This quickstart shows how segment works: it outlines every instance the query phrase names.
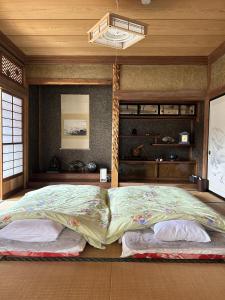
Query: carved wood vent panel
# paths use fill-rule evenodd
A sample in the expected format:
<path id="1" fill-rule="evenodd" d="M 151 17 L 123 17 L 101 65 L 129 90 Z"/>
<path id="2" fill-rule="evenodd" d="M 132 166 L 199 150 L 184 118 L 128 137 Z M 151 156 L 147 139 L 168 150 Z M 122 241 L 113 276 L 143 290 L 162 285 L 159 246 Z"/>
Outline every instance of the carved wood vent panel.
<path id="1" fill-rule="evenodd" d="M 23 68 L 17 64 L 10 58 L 6 57 L 5 55 L 1 54 L 1 73 L 9 79 L 21 85 L 23 85 Z"/>

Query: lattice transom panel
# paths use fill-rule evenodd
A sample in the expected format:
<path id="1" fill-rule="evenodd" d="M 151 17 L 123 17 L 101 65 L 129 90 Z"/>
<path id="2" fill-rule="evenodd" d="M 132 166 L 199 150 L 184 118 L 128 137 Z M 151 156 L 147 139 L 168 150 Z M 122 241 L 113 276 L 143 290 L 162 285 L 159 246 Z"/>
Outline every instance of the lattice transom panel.
<path id="1" fill-rule="evenodd" d="M 14 81 L 21 85 L 23 84 L 23 71 L 22 67 L 18 66 L 18 65 L 8 58 L 6 56 L 2 55 L 1 58 L 1 70 L 2 74 L 3 74 Z"/>

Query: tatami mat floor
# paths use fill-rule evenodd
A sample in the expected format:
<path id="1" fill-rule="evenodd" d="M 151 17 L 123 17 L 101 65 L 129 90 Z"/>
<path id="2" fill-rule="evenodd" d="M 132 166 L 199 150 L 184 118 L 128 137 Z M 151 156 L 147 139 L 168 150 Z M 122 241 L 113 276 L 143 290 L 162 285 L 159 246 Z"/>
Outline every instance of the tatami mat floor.
<path id="1" fill-rule="evenodd" d="M 5 300 L 73 300 L 144 300 L 142 299 L 160 300 L 224 300 L 225 290 L 224 280 L 225 278 L 225 269 L 224 264 L 202 264 L 160 263 L 115 263 L 69 262 L 10 262 L 2 261 L 0 265 L 0 299 Z"/>
<path id="2" fill-rule="evenodd" d="M 225 264 L 209 263 L 152 263 L 120 262 L 118 263 L 102 262 L 31 262 L 0 261 L 0 300 L 68 300 L 72 299 L 81 300 L 141 300 L 145 299 L 158 300 L 225 300 Z M 121 253 L 121 246 L 117 243 L 107 246 L 105 250 L 98 250 L 88 245 L 85 250 L 81 255 L 83 257 L 119 257 Z M 202 193 L 198 192 L 194 189 L 189 189 L 195 196 L 215 209 L 225 215 L 225 201 L 209 193 Z M 13 197 L 10 201 L 19 200 L 24 192 Z"/>

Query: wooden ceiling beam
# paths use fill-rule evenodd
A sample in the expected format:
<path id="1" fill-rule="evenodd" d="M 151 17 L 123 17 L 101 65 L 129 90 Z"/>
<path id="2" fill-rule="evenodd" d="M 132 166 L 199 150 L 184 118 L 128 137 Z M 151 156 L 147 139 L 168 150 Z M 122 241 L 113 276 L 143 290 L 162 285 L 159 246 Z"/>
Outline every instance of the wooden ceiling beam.
<path id="1" fill-rule="evenodd" d="M 38 56 L 27 56 L 26 64 L 72 64 L 70 63 L 77 64 L 113 64 L 117 59 L 117 64 L 121 64 L 146 65 L 207 65 L 208 61 L 207 56 L 179 56 L 181 57 L 173 56 L 124 56 L 120 57 L 112 56 L 42 56 L 36 55 Z"/>
<path id="2" fill-rule="evenodd" d="M 136 56 L 154 57 L 157 56 L 162 57 L 174 56 L 172 57 L 199 56 L 207 56 L 213 51 L 214 47 L 195 47 L 197 48 L 186 47 L 182 48 L 180 47 L 174 48 L 176 47 L 145 48 L 139 49 L 131 47 L 125 50 L 117 51 L 114 49 L 107 47 L 107 48 L 95 46 L 89 46 L 91 47 L 79 48 L 74 47 L 62 48 L 57 48 L 59 47 L 51 48 L 46 47 L 40 48 L 22 48 L 22 49 L 26 55 L 39 56 L 46 56 L 44 55 L 53 56 L 97 56 L 102 57 L 106 56 L 121 57 L 129 56 L 127 57 Z"/>
<path id="3" fill-rule="evenodd" d="M 217 60 L 218 59 L 225 54 L 225 40 L 221 45 L 212 52 L 208 57 L 208 62 L 211 64 Z"/>
<path id="4" fill-rule="evenodd" d="M 27 80 L 27 84 L 34 85 L 112 85 L 112 80 L 108 79 L 90 79 L 70 78 L 28 78 Z"/>
<path id="5" fill-rule="evenodd" d="M 163 101 L 168 102 L 174 101 L 174 102 L 178 101 L 178 102 L 182 100 L 183 101 L 192 102 L 197 101 L 204 101 L 206 96 L 206 91 L 197 90 L 193 90 L 169 91 L 138 91 L 132 90 L 130 91 L 120 90 L 115 93 L 115 95 L 122 101 L 135 102 L 150 101 L 159 102 Z"/>
<path id="6" fill-rule="evenodd" d="M 6 36 L 0 31 L 0 47 L 4 50 L 9 54 L 17 59 L 20 63 L 24 64 L 26 57 L 24 53 Z"/>
<path id="7" fill-rule="evenodd" d="M 173 46 L 174 47 L 189 47 L 193 48 L 200 47 L 210 47 L 215 48 L 219 46 L 224 39 L 225 35 L 197 35 L 192 36 L 188 35 L 179 36 L 179 38 L 174 35 L 165 35 L 161 36 L 153 35 L 149 35 L 143 40 L 136 44 L 131 47 L 134 48 L 140 48 L 137 51 L 141 48 L 169 47 Z M 61 48 L 74 47 L 80 48 L 89 47 L 87 35 L 59 35 L 36 35 L 9 35 L 8 38 L 20 48 L 37 48 L 42 47 L 45 45 L 50 48 L 61 47 Z"/>
<path id="8" fill-rule="evenodd" d="M 54 20 L 50 19 L 42 20 L 37 19 L 29 20 L 26 19 L 22 20 L 14 19 L 16 20 L 9 20 L 5 19 L 0 21 L 0 25 L 2 32 L 8 36 L 11 35 L 86 35 L 88 30 L 99 20 L 86 20 L 76 19 L 72 20 L 68 19 L 62 20 Z M 182 20 L 174 19 L 167 20 L 163 19 L 159 20 L 151 20 L 147 19 L 142 21 L 149 25 L 148 28 L 148 35 L 173 35 L 178 36 L 189 35 L 193 36 L 200 35 L 221 35 L 225 36 L 225 20 L 198 20 L 186 19 Z"/>
<path id="9" fill-rule="evenodd" d="M 27 0 L 11 0 L 9 1 L 5 0 L 1 2 L 0 15 L 1 19 L 34 19 L 38 17 L 40 19 L 100 19 L 107 11 L 115 11 L 130 18 L 135 18 L 140 20 L 147 19 L 221 19 L 225 20 L 224 0 L 217 0 L 213 1 L 209 0 L 184 0 L 180 1 L 176 0 L 165 1 L 154 1 L 149 5 L 142 5 L 140 0 L 136 1 L 124 0 L 119 2 L 118 11 L 116 5 L 116 1 L 108 0 L 85 0 L 87 1 L 79 0 L 56 0 L 52 1 L 40 0 L 39 1 L 33 0 L 25 1 Z"/>

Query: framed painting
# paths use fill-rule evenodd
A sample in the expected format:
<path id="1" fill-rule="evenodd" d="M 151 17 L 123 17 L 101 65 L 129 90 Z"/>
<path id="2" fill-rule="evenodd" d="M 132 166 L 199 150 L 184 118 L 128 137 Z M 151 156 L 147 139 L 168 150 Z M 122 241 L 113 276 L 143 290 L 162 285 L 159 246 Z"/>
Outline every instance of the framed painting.
<path id="1" fill-rule="evenodd" d="M 177 105 L 160 105 L 160 114 L 163 115 L 178 115 L 179 113 L 179 106 Z"/>
<path id="2" fill-rule="evenodd" d="M 140 105 L 140 114 L 145 115 L 158 115 L 158 105 Z"/>
<path id="3" fill-rule="evenodd" d="M 129 105 L 125 104 L 121 104 L 120 107 L 120 115 L 137 115 L 138 113 L 138 105 L 128 104 Z"/>
<path id="4" fill-rule="evenodd" d="M 61 149 L 74 149 L 89 150 L 89 134 L 90 130 L 89 129 L 89 95 L 73 95 L 69 94 L 67 95 L 61 95 Z"/>

